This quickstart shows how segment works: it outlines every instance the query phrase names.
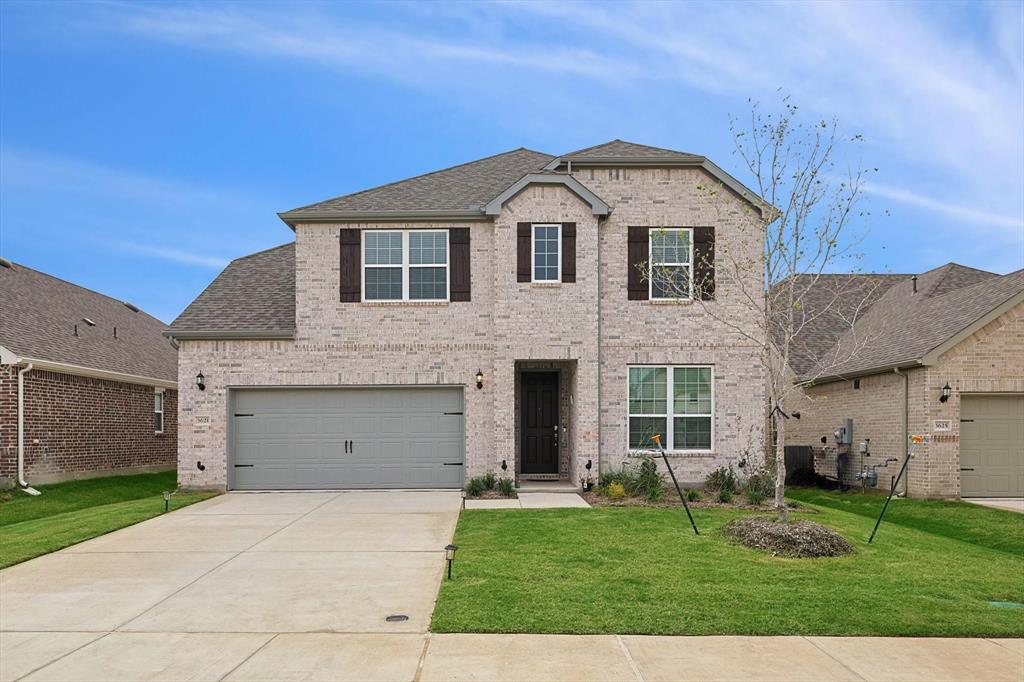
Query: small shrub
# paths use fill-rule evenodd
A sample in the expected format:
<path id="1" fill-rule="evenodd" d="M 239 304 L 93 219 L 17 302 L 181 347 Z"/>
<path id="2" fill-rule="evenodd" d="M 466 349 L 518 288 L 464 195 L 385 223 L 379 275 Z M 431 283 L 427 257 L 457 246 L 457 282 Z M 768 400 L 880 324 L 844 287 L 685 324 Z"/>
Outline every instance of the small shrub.
<path id="1" fill-rule="evenodd" d="M 764 501 L 766 499 L 764 494 L 759 490 L 755 488 L 748 488 L 746 492 L 746 497 L 749 504 L 757 506 L 761 505 Z"/>
<path id="2" fill-rule="evenodd" d="M 621 469 L 602 473 L 599 478 L 599 487 L 606 488 L 616 483 L 621 485 L 625 490 L 630 491 L 635 489 L 637 484 L 637 474 L 628 467 L 625 466 Z"/>
<path id="3" fill-rule="evenodd" d="M 737 481 L 735 473 L 731 466 L 727 467 L 721 466 L 710 473 L 706 479 L 706 486 L 711 489 L 719 491 L 727 491 L 730 493 L 735 493 L 737 489 Z"/>
<path id="4" fill-rule="evenodd" d="M 472 497 L 478 497 L 483 493 L 486 488 L 483 478 L 476 477 L 469 480 L 467 483 L 465 488 L 467 496 Z"/>
<path id="5" fill-rule="evenodd" d="M 661 475 L 658 471 L 656 461 L 652 458 L 646 457 L 642 459 L 637 467 L 634 489 L 629 492 L 634 495 L 643 495 L 652 501 L 660 500 L 663 494 L 663 481 Z"/>
<path id="6" fill-rule="evenodd" d="M 702 494 L 700 490 L 696 488 L 686 488 L 684 492 L 687 501 L 694 502 L 702 500 Z"/>
<path id="7" fill-rule="evenodd" d="M 775 491 L 775 476 L 764 470 L 760 470 L 751 474 L 746 481 L 746 487 L 748 491 L 756 491 L 764 499 L 773 496 Z"/>
<path id="8" fill-rule="evenodd" d="M 717 491 L 716 498 L 718 502 L 723 503 L 730 503 L 733 499 L 734 495 L 733 491 L 728 489 L 722 488 Z"/>
<path id="9" fill-rule="evenodd" d="M 492 472 L 488 472 L 483 476 L 482 480 L 484 487 L 488 490 L 493 490 L 497 482 L 496 475 Z"/>
<path id="10" fill-rule="evenodd" d="M 498 489 L 503 496 L 510 497 L 515 493 L 514 480 L 507 478 L 503 478 L 498 481 Z"/>
<path id="11" fill-rule="evenodd" d="M 621 483 L 613 482 L 606 488 L 608 496 L 614 499 L 620 499 L 626 497 L 627 492 L 624 486 Z"/>
<path id="12" fill-rule="evenodd" d="M 663 499 L 664 495 L 664 487 L 660 485 L 656 487 L 649 488 L 646 492 L 646 499 L 651 502 L 659 502 Z"/>

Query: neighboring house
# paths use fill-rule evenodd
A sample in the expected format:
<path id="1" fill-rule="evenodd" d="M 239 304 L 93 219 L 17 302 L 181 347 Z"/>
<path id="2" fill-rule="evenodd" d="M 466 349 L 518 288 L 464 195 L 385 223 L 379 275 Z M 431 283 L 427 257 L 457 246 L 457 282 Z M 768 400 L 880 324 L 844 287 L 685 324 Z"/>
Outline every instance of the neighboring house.
<path id="1" fill-rule="evenodd" d="M 760 449 L 763 439 L 763 373 L 756 346 L 704 310 L 711 305 L 719 316 L 742 325 L 742 295 L 761 286 L 759 271 L 742 283 L 713 275 L 714 251 L 759 259 L 760 200 L 704 157 L 617 141 L 557 157 L 521 149 L 289 211 L 279 217 L 296 232 L 292 243 L 236 260 L 173 322 L 167 333 L 180 343 L 181 418 L 179 475 L 182 485 L 236 489 L 460 487 L 466 478 L 489 472 L 519 479 L 560 479 L 572 483 L 616 467 L 651 444 L 647 435 L 661 433 L 682 480 L 695 481 Z M 636 265 L 652 258 L 685 285 L 697 277 L 715 285 L 703 302 L 659 300 L 659 283 L 644 282 Z"/>
<path id="2" fill-rule="evenodd" d="M 44 483 L 64 479 L 168 469 L 176 465 L 177 437 L 177 351 L 162 334 L 165 325 L 129 303 L 119 301 L 10 261 L 0 258 L 0 480 Z"/>
<path id="3" fill-rule="evenodd" d="M 848 287 L 847 310 L 867 299 L 867 309 L 861 311 L 854 326 L 835 320 L 816 321 L 799 339 L 801 350 L 790 364 L 799 379 L 815 381 L 805 391 L 807 400 L 791 409 L 802 414 L 786 424 L 786 445 L 813 446 L 817 471 L 857 486 L 865 466 L 876 468 L 879 488 L 888 489 L 899 470 L 899 462 L 883 463 L 890 458 L 903 458 L 910 433 L 930 436 L 916 451 L 901 489 L 914 497 L 1024 497 L 1024 270 L 1000 275 L 951 263 L 919 275 L 833 275 L 861 285 Z M 816 305 L 823 310 L 837 279 L 822 278 L 813 284 L 822 291 L 805 297 L 807 315 L 813 318 Z M 852 418 L 852 434 L 837 440 L 835 432 Z M 814 368 L 836 357 L 844 360 L 821 374 Z"/>

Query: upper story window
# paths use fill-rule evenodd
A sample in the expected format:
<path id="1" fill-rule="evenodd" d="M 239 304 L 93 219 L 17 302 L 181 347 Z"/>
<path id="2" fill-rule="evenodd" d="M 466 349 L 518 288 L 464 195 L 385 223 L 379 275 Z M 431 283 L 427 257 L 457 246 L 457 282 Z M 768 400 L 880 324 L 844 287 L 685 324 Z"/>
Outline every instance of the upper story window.
<path id="1" fill-rule="evenodd" d="M 561 278 L 560 268 L 561 254 L 561 226 L 557 224 L 534 224 L 532 228 L 532 282 L 558 282 Z"/>
<path id="2" fill-rule="evenodd" d="M 711 451 L 713 442 L 713 372 L 710 366 L 634 366 L 629 368 L 629 448 L 634 449 L 656 449 L 651 437 L 655 434 L 659 434 L 666 451 Z"/>
<path id="3" fill-rule="evenodd" d="M 649 296 L 651 300 L 687 299 L 692 297 L 693 285 L 693 263 L 692 228 L 667 230 L 661 229 L 652 229 L 649 234 L 650 264 L 651 271 L 649 279 L 650 287 Z"/>
<path id="4" fill-rule="evenodd" d="M 154 417 L 155 433 L 159 434 L 164 432 L 164 391 L 161 389 L 156 389 L 154 395 Z"/>
<path id="5" fill-rule="evenodd" d="M 362 232 L 363 246 L 363 296 L 366 301 L 448 300 L 449 282 L 449 247 L 447 230 L 409 230 L 397 231 L 367 230 Z"/>

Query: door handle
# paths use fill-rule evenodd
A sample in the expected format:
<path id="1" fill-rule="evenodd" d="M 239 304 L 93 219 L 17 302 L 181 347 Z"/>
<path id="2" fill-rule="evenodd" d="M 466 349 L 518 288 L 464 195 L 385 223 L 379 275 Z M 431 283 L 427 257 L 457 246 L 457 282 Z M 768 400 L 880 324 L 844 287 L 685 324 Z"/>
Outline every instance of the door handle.
<path id="1" fill-rule="evenodd" d="M 975 469 L 973 467 L 969 468 L 960 467 L 960 471 L 974 471 Z"/>
<path id="2" fill-rule="evenodd" d="M 234 464 L 234 468 L 254 468 L 254 464 Z"/>

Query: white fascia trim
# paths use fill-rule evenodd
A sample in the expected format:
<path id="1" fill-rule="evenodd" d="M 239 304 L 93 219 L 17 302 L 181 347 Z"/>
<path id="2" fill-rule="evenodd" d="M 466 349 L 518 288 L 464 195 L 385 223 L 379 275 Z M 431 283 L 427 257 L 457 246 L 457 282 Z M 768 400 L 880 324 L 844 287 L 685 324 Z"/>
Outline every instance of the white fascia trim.
<path id="1" fill-rule="evenodd" d="M 34 358 L 18 357 L 6 349 L 0 348 L 3 352 L 4 364 L 9 364 L 15 366 L 33 365 L 33 369 L 107 380 L 177 390 L 178 385 L 176 381 L 153 378 L 79 366 L 66 363 L 53 362 Z"/>
<path id="2" fill-rule="evenodd" d="M 610 206 L 581 183 L 570 175 L 539 173 L 531 173 L 524 176 L 507 188 L 495 198 L 486 204 L 484 211 L 487 216 L 499 216 L 505 203 L 517 195 L 528 186 L 533 184 L 560 185 L 572 192 L 591 207 L 592 214 L 596 216 L 607 216 L 610 212 Z"/>

